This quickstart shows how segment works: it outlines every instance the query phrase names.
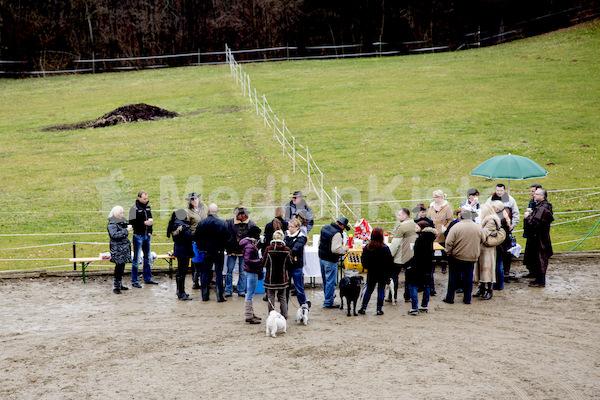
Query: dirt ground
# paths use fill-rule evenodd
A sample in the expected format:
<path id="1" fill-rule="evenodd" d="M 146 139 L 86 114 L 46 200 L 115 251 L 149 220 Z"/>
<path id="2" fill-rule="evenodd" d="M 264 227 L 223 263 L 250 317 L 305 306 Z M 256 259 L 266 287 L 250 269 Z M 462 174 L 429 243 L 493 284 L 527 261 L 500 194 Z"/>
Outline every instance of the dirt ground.
<path id="1" fill-rule="evenodd" d="M 432 299 L 429 315 L 407 316 L 408 302 L 384 306 L 385 316 L 376 316 L 373 298 L 365 316 L 347 317 L 345 311 L 321 308 L 322 288 L 307 290 L 313 305 L 308 326 L 298 326 L 290 317 L 287 332 L 275 338 L 265 337 L 266 304 L 259 295 L 254 301 L 256 314 L 263 317 L 263 325 L 246 325 L 243 320 L 243 298 L 232 297 L 225 303 L 217 303 L 213 292 L 210 303 L 199 301 L 199 291 L 189 290 L 195 301 L 181 303 L 175 299 L 175 282 L 164 274 L 154 277 L 161 284 L 127 291 L 121 296 L 112 294 L 110 276 L 89 277 L 86 284 L 74 277 L 0 280 L 0 399 L 176 399 L 219 398 L 248 399 L 315 398 L 516 399 L 600 399 L 600 316 L 599 271 L 597 262 L 551 263 L 546 289 L 528 288 L 526 279 L 511 283 L 489 301 L 474 300 L 471 305 L 463 305 L 459 294 L 454 305 L 441 302 L 448 276 L 436 272 L 437 296 Z M 289 316 L 296 315 L 297 301 L 293 298 Z M 512 270 L 524 272 L 519 264 Z"/>

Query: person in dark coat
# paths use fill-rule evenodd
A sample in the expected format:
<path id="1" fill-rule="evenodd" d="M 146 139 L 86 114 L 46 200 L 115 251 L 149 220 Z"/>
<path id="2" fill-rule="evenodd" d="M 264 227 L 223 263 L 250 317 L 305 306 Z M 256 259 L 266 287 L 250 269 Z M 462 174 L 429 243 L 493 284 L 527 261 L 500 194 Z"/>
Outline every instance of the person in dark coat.
<path id="1" fill-rule="evenodd" d="M 393 269 L 393 257 L 388 246 L 384 244 L 384 234 L 382 228 L 377 227 L 372 232 L 370 241 L 364 249 L 361 258 L 362 265 L 367 271 L 366 291 L 363 298 L 363 302 L 361 308 L 358 312 L 361 314 L 365 314 L 368 303 L 376 285 L 378 289 L 377 304 L 377 315 L 383 315 L 382 307 L 385 295 L 385 286 L 389 280 Z"/>
<path id="2" fill-rule="evenodd" d="M 438 233 L 436 229 L 430 227 L 426 221 L 421 221 L 416 224 L 415 231 L 419 237 L 415 240 L 414 251 L 414 256 L 407 262 L 406 278 L 412 306 L 408 313 L 411 315 L 418 315 L 419 312 L 427 312 L 430 295 L 430 286 L 432 279 L 433 268 L 434 264 L 433 257 L 433 244 Z M 423 288 L 422 302 L 420 309 L 418 306 L 418 292 L 419 286 Z"/>
<path id="3" fill-rule="evenodd" d="M 307 242 L 307 238 L 301 230 L 301 222 L 297 219 L 292 219 L 289 223 L 287 232 L 284 240 L 291 252 L 293 262 L 289 271 L 290 279 L 293 280 L 294 286 L 299 304 L 301 305 L 307 302 L 304 289 L 304 279 L 303 275 L 304 259 L 304 247 Z M 289 301 L 290 290 L 288 288 L 287 295 L 288 303 Z"/>
<path id="4" fill-rule="evenodd" d="M 275 231 L 280 230 L 286 232 L 288 228 L 288 222 L 284 221 L 285 211 L 285 207 L 277 207 L 275 210 L 275 215 L 273 220 L 266 224 L 264 231 L 264 245 L 263 250 L 271 243 L 273 234 Z"/>
<path id="5" fill-rule="evenodd" d="M 132 262 L 131 253 L 131 243 L 128 236 L 133 230 L 131 226 L 127 224 L 127 221 L 124 217 L 124 211 L 122 206 L 114 206 L 109 215 L 107 228 L 110 240 L 110 244 L 111 262 L 115 263 L 115 271 L 113 281 L 113 292 L 116 294 L 121 294 L 121 290 L 128 290 L 129 288 L 122 285 L 122 280 L 125 264 Z"/>
<path id="6" fill-rule="evenodd" d="M 230 244 L 232 239 L 229 231 L 226 222 L 218 217 L 218 206 L 214 203 L 209 205 L 208 210 L 208 216 L 198 223 L 194 237 L 198 250 L 204 252 L 204 262 L 202 265 L 201 282 L 202 292 L 202 301 L 209 301 L 209 290 L 212 276 L 213 264 L 215 269 L 216 275 L 217 302 L 225 302 L 223 287 L 223 277 L 224 251 Z"/>
<path id="7" fill-rule="evenodd" d="M 283 317 L 287 319 L 288 311 L 287 305 L 286 290 L 289 285 L 289 277 L 288 273 L 292 264 L 292 259 L 290 249 L 285 245 L 284 238 L 284 233 L 281 231 L 275 231 L 273 234 L 273 240 L 266 250 L 262 261 L 262 265 L 265 269 L 265 275 L 264 286 L 267 292 L 268 302 L 268 312 L 273 311 L 276 295 L 280 304 L 280 312 Z"/>
<path id="8" fill-rule="evenodd" d="M 531 213 L 526 212 L 524 229 L 527 236 L 527 242 L 524 259 L 527 266 L 531 268 L 531 272 L 536 278 L 528 285 L 532 287 L 545 287 L 546 280 L 545 278 L 550 257 L 554 254 L 549 233 L 551 224 L 554 220 L 552 208 L 552 204 L 547 201 L 547 191 L 542 188 L 538 188 L 534 195 L 535 207 Z"/>
<path id="9" fill-rule="evenodd" d="M 194 256 L 193 245 L 192 245 L 194 236 L 191 230 L 186 210 L 180 209 L 172 213 L 172 215 L 166 233 L 167 237 L 172 237 L 174 244 L 173 256 L 177 258 L 178 265 L 176 275 L 177 296 L 179 300 L 185 301 L 193 299 L 189 295 L 185 293 L 185 278 L 190 260 Z"/>
<path id="10" fill-rule="evenodd" d="M 429 226 L 433 228 L 435 227 L 434 223 L 431 219 L 426 216 L 428 209 L 423 203 L 419 203 L 416 207 L 412 209 L 412 213 L 416 213 L 416 217 L 414 218 L 414 222 L 417 223 L 421 221 L 423 221 L 427 222 Z"/>

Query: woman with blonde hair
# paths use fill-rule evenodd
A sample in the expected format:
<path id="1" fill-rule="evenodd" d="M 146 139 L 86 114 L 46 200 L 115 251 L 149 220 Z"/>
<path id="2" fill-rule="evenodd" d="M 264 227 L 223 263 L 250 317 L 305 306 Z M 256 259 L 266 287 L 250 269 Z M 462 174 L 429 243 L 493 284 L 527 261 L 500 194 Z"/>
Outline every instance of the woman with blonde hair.
<path id="1" fill-rule="evenodd" d="M 485 244 L 491 235 L 496 234 L 501 225 L 500 219 L 490 204 L 483 204 L 481 207 L 481 226 L 483 230 L 486 241 L 481 244 L 481 252 L 475 269 L 474 280 L 479 281 L 479 290 L 472 297 L 480 297 L 484 300 L 488 300 L 492 298 L 493 292 L 492 284 L 496 281 L 495 277 L 496 259 L 496 250 L 495 246 L 491 247 Z"/>
<path id="2" fill-rule="evenodd" d="M 121 294 L 121 290 L 127 290 L 130 288 L 122 286 L 122 276 L 124 271 L 125 263 L 132 263 L 131 252 L 131 243 L 128 236 L 133 230 L 124 217 L 124 211 L 122 206 L 114 206 L 109 215 L 107 228 L 110 240 L 110 244 L 111 262 L 115 263 L 115 269 L 113 281 L 113 292 L 116 294 Z"/>

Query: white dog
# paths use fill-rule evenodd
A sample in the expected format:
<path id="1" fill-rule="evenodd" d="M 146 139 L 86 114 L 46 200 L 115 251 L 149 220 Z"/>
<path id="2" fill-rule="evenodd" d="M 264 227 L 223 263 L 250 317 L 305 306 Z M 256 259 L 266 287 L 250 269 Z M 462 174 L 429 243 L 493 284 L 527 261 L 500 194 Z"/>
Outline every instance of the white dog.
<path id="1" fill-rule="evenodd" d="M 298 310 L 296 316 L 296 320 L 297 324 L 303 323 L 301 324 L 306 325 L 307 325 L 309 316 L 310 308 L 309 304 L 305 303 L 301 305 L 301 306 Z"/>
<path id="2" fill-rule="evenodd" d="M 276 332 L 279 330 L 284 332 L 282 333 L 286 333 L 287 325 L 286 319 L 279 313 L 274 310 L 272 310 L 269 315 L 266 322 L 266 336 L 276 337 Z"/>
<path id="3" fill-rule="evenodd" d="M 385 297 L 391 298 L 392 304 L 392 305 L 396 305 L 396 300 L 397 300 L 394 294 L 395 289 L 394 280 L 390 278 L 388 284 L 386 284 L 385 293 Z"/>

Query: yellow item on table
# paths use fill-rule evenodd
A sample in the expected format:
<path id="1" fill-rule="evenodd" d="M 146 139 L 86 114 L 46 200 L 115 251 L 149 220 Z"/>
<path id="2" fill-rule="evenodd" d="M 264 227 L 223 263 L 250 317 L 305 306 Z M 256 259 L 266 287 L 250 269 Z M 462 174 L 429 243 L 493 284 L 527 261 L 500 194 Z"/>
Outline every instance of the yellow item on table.
<path id="1" fill-rule="evenodd" d="M 344 261 L 344 269 L 356 269 L 360 272 L 365 272 L 361 262 L 362 249 L 352 249 L 348 251 L 348 252 Z"/>

